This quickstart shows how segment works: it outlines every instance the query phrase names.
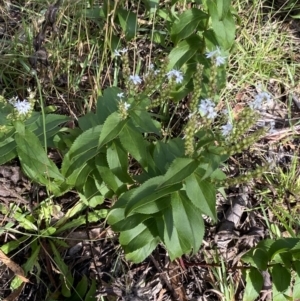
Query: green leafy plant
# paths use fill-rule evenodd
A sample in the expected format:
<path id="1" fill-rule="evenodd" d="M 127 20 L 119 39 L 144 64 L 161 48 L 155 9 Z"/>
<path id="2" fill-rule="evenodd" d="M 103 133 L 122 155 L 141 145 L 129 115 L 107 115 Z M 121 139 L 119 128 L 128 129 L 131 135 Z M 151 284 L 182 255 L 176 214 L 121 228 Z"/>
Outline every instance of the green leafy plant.
<path id="1" fill-rule="evenodd" d="M 282 238 L 275 240 L 267 239 L 259 242 L 257 246 L 249 251 L 241 258 L 243 262 L 250 264 L 250 268 L 244 271 L 247 283 L 243 300 L 248 301 L 255 300 L 258 296 L 263 287 L 264 279 L 262 275 L 263 270 L 269 272 L 272 278 L 272 300 L 278 301 L 281 300 L 296 300 L 300 298 L 300 263 L 299 259 L 300 251 L 300 238 Z"/>
<path id="2" fill-rule="evenodd" d="M 216 221 L 216 193 L 222 186 L 225 175 L 219 168 L 231 153 L 242 151 L 254 142 L 264 130 L 260 130 L 246 138 L 242 137 L 254 123 L 257 116 L 252 109 L 246 108 L 242 114 L 243 123 L 228 121 L 226 125 L 212 128 L 212 120 L 218 115 L 215 109 L 220 88 L 224 85 L 226 54 L 234 42 L 234 23 L 230 8 L 230 1 L 206 1 L 202 8 L 192 8 L 177 16 L 170 29 L 170 35 L 175 47 L 163 62 L 156 62 L 144 76 L 144 89 L 138 88 L 143 79 L 131 70 L 127 50 L 114 49 L 116 64 L 122 62 L 126 91 L 113 87 L 105 89 L 98 101 L 95 114 L 91 112 L 78 119 L 78 128 L 72 129 L 57 126 L 69 119 L 54 114 L 32 113 L 33 96 L 26 107 L 18 101 L 2 102 L 3 110 L 10 110 L 15 118 L 2 116 L 6 123 L 1 146 L 7 149 L 3 163 L 18 156 L 24 172 L 34 181 L 46 186 L 49 192 L 57 196 L 75 188 L 80 195 L 83 206 L 95 207 L 103 202 L 105 198 L 117 199 L 109 214 L 108 222 L 116 232 L 120 232 L 120 242 L 130 260 L 138 262 L 146 258 L 160 241 L 164 244 L 172 260 L 192 251 L 196 254 L 201 244 L 204 232 L 203 213 Z M 188 121 L 184 122 L 177 133 L 172 131 L 169 107 L 175 105 L 191 91 Z M 60 170 L 46 155 L 47 146 L 55 148 L 63 158 Z M 126 16 L 117 9 L 121 26 L 129 26 L 128 33 L 132 28 L 131 22 L 122 22 L 127 18 L 133 18 L 131 13 Z M 128 169 L 135 165 L 135 175 Z M 267 97 L 262 94 L 258 102 Z"/>

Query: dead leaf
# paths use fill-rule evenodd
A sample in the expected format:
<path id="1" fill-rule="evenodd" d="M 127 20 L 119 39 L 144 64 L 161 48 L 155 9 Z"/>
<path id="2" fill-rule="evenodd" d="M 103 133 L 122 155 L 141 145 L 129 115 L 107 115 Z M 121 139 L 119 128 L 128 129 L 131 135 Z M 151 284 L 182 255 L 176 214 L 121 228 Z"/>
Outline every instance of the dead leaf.
<path id="1" fill-rule="evenodd" d="M 0 250 L 0 259 L 8 268 L 14 272 L 16 276 L 20 278 L 22 281 L 28 283 L 29 281 L 25 276 L 23 269 L 17 264 L 8 257 Z"/>

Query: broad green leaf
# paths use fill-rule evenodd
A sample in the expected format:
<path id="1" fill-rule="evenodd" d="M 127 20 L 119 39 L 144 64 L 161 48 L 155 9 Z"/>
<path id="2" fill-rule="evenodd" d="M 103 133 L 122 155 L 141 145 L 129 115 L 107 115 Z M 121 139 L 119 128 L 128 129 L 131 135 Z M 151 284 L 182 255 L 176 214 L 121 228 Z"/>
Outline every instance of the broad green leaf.
<path id="1" fill-rule="evenodd" d="M 83 276 L 79 282 L 76 286 L 75 291 L 76 293 L 72 295 L 72 301 L 82 301 L 85 296 L 86 293 L 88 288 L 88 280 L 86 276 L 87 275 L 83 275 Z"/>
<path id="2" fill-rule="evenodd" d="M 283 293 L 279 292 L 273 282 L 272 287 L 272 301 L 294 301 L 289 298 Z"/>
<path id="3" fill-rule="evenodd" d="M 112 191 L 117 192 L 119 188 L 120 189 L 123 184 L 113 173 L 108 166 L 105 154 L 99 154 L 95 159 L 95 166 L 97 169 L 102 179 L 106 184 Z"/>
<path id="4" fill-rule="evenodd" d="M 197 160 L 189 158 L 176 158 L 172 163 L 168 170 L 164 176 L 160 185 L 159 184 L 159 188 L 161 188 L 181 182 L 184 180 L 194 172 L 197 167 L 198 167 L 199 163 Z"/>
<path id="5" fill-rule="evenodd" d="M 221 20 L 227 13 L 231 7 L 231 0 L 217 0 L 216 3 L 217 4 L 218 18 Z"/>
<path id="6" fill-rule="evenodd" d="M 211 17 L 212 23 L 212 27 L 213 29 L 220 46 L 225 50 L 227 50 L 231 48 L 234 42 L 235 36 L 235 23 L 232 15 L 229 9 L 222 17 L 221 20 L 218 15 L 218 10 L 215 1 L 209 1 L 208 4 L 209 10 Z"/>
<path id="7" fill-rule="evenodd" d="M 203 44 L 202 40 L 198 35 L 194 34 L 188 38 L 179 42 L 177 46 L 173 48 L 169 55 L 169 62 L 168 69 L 172 69 L 176 68 L 179 69 L 187 62 L 198 53 L 200 47 L 201 48 Z"/>
<path id="8" fill-rule="evenodd" d="M 293 288 L 293 300 L 295 300 L 300 299 L 300 261 L 296 261 L 292 263 L 294 264 L 293 265 L 294 269 L 296 272 L 295 280 Z"/>
<path id="9" fill-rule="evenodd" d="M 118 136 L 127 122 L 127 120 L 122 120 L 120 115 L 118 112 L 114 112 L 107 118 L 103 126 L 102 130 L 100 134 L 99 143 L 99 148 L 100 148 Z"/>
<path id="10" fill-rule="evenodd" d="M 156 228 L 154 220 L 151 220 L 148 224 L 147 226 L 143 223 L 132 229 L 125 231 L 121 232 L 119 239 L 120 244 L 123 246 L 125 253 L 130 253 L 135 251 L 145 246 L 151 241 L 156 238 Z M 152 232 L 154 232 L 155 236 L 154 234 L 150 232 L 149 227 L 152 228 Z"/>
<path id="11" fill-rule="evenodd" d="M 263 277 L 260 272 L 256 269 L 251 267 L 251 268 L 246 270 L 246 285 L 243 298 L 243 301 L 253 301 L 258 297 L 263 286 Z"/>
<path id="12" fill-rule="evenodd" d="M 203 239 L 204 233 L 204 224 L 201 211 L 193 205 L 186 195 L 184 191 L 178 191 L 180 192 L 175 192 L 171 195 L 172 203 L 172 210 L 173 214 L 174 224 L 177 230 L 182 249 L 185 253 L 193 248 L 193 254 L 197 253 L 201 245 Z"/>
<path id="13" fill-rule="evenodd" d="M 265 270 L 267 269 L 268 261 L 268 254 L 267 250 L 260 248 L 257 245 L 257 247 L 252 249 L 245 254 L 243 255 L 241 259 L 245 262 L 248 263 L 261 270 Z"/>
<path id="14" fill-rule="evenodd" d="M 60 173 L 58 169 L 52 161 L 48 157 L 45 151 L 41 145 L 37 137 L 31 132 L 25 129 L 24 133 L 16 133 L 15 139 L 17 146 L 17 151 L 23 168 L 29 167 L 33 174 L 29 175 L 33 178 L 39 179 L 45 175 L 48 178 L 63 181 L 64 177 Z"/>
<path id="15" fill-rule="evenodd" d="M 107 149 L 107 159 L 108 165 L 111 171 L 124 183 L 133 183 L 133 181 L 129 175 L 128 172 L 128 155 L 127 153 L 122 146 L 119 140 L 114 140 Z"/>
<path id="16" fill-rule="evenodd" d="M 177 138 L 173 139 L 172 139 L 165 143 L 166 142 L 158 141 L 155 145 L 155 147 L 153 155 L 154 161 L 156 165 L 160 170 L 162 174 L 165 174 L 169 168 L 169 167 L 173 161 L 177 158 L 182 157 L 184 156 L 185 148 L 183 139 Z"/>
<path id="17" fill-rule="evenodd" d="M 58 133 L 61 129 L 60 125 L 70 120 L 71 118 L 67 116 L 55 114 L 46 114 L 44 118 L 41 114 L 40 114 L 39 118 L 33 123 L 32 123 L 26 128 L 31 132 L 32 132 L 38 137 L 40 142 L 43 144 L 44 142 L 44 123 L 45 125 L 45 130 L 48 146 L 49 147 L 53 147 L 52 139 L 49 138 L 51 138 Z"/>
<path id="18" fill-rule="evenodd" d="M 274 285 L 275 285 L 278 292 L 285 292 L 288 288 L 290 284 L 291 280 L 291 272 L 285 267 L 284 267 L 280 264 L 276 264 L 272 266 L 271 270 L 272 280 Z"/>
<path id="19" fill-rule="evenodd" d="M 89 290 L 86 295 L 84 301 L 96 301 L 96 292 L 97 288 L 96 287 L 96 283 L 95 279 L 91 279 L 92 283 Z"/>
<path id="20" fill-rule="evenodd" d="M 139 210 L 142 210 L 144 214 L 148 206 L 152 204 L 151 203 L 161 198 L 181 189 L 182 185 L 178 184 L 173 185 L 163 188 L 158 188 L 163 179 L 163 176 L 157 176 L 159 177 L 152 178 L 144 183 L 134 191 L 125 209 L 125 215 L 128 216 L 132 212 L 142 212 Z"/>
<path id="21" fill-rule="evenodd" d="M 195 8 L 191 8 L 191 9 L 185 11 L 180 15 L 178 20 L 173 24 L 171 31 L 171 38 L 175 45 L 179 42 L 177 41 L 184 39 L 188 37 L 197 31 L 205 29 L 207 21 L 208 21 L 208 15 L 199 9 Z"/>
<path id="22" fill-rule="evenodd" d="M 91 128 L 79 135 L 72 145 L 68 153 L 69 159 L 72 163 L 73 162 L 79 157 L 81 157 L 86 153 L 93 149 L 95 149 L 98 147 L 99 137 L 102 130 L 103 125 L 98 125 L 98 126 Z"/>
<path id="23" fill-rule="evenodd" d="M 12 138 L 10 137 L 8 138 L 0 144 L 0 165 L 2 165 L 10 161 L 16 157 L 17 157 L 16 144 L 15 140 Z"/>
<path id="24" fill-rule="evenodd" d="M 129 41 L 135 37 L 138 25 L 137 20 L 137 15 L 134 13 L 130 11 L 128 11 L 124 9 L 119 8 L 117 11 L 118 16 L 120 24 L 125 34 L 126 40 Z"/>
<path id="25" fill-rule="evenodd" d="M 274 262 L 282 264 L 286 267 L 289 268 L 291 267 L 292 258 L 292 254 L 289 250 L 285 252 L 284 250 L 277 250 L 279 251 L 275 253 L 277 254 L 274 254 L 272 259 L 273 259 Z"/>
<path id="26" fill-rule="evenodd" d="M 124 127 L 121 133 L 120 134 L 120 140 L 122 145 L 130 155 L 134 158 L 140 163 L 142 167 L 148 170 L 149 166 L 152 167 L 154 166 L 154 162 L 147 149 L 147 142 L 143 137 L 141 133 L 137 130 L 133 123 L 129 122 L 124 126 Z"/>
<path id="27" fill-rule="evenodd" d="M 90 129 L 91 128 L 95 127 L 101 124 L 98 116 L 92 112 L 89 112 L 84 115 L 78 118 L 78 124 L 80 129 L 84 132 Z"/>
<path id="28" fill-rule="evenodd" d="M 177 230 L 174 224 L 173 217 L 173 213 L 171 209 L 170 209 L 163 211 L 163 215 L 156 218 L 157 228 L 159 232 L 160 237 L 167 249 L 170 257 L 172 259 L 180 257 L 185 251 L 186 250 L 183 250 L 180 242 Z"/>
<path id="29" fill-rule="evenodd" d="M 135 263 L 139 263 L 145 260 L 152 252 L 155 249 L 159 242 L 159 238 L 158 237 L 154 237 L 156 238 L 151 239 L 146 245 L 141 248 L 134 251 L 126 254 L 126 259 L 131 261 Z"/>
<path id="30" fill-rule="evenodd" d="M 277 239 L 271 246 L 268 253 L 269 253 L 269 258 L 272 259 L 273 259 L 275 255 L 283 252 L 290 251 L 296 246 L 299 241 L 299 238 L 279 238 L 281 239 Z"/>
<path id="31" fill-rule="evenodd" d="M 109 116 L 113 113 L 117 111 L 118 111 L 119 98 L 117 94 L 122 92 L 123 91 L 118 88 L 114 87 L 110 87 L 110 88 L 105 89 L 103 93 L 103 96 L 99 97 L 97 104 L 96 114 L 98 119 L 99 119 L 99 124 L 103 124 L 107 118 Z"/>
<path id="32" fill-rule="evenodd" d="M 85 183 L 83 187 L 84 197 L 87 201 L 90 207 L 90 202 L 92 198 L 99 196 L 99 191 L 95 181 L 94 177 L 91 176 L 87 178 Z M 102 195 L 101 197 L 103 198 Z M 91 207 L 93 207 L 92 205 Z"/>
<path id="33" fill-rule="evenodd" d="M 202 211 L 206 215 L 210 217 L 215 221 L 217 220 L 216 211 L 216 190 L 213 184 L 206 180 L 201 180 L 201 176 L 200 176 L 195 172 L 185 179 L 186 191 L 187 195 L 194 205 Z"/>
<path id="34" fill-rule="evenodd" d="M 160 129 L 161 128 L 160 123 L 152 118 L 151 117 L 150 113 L 146 112 L 148 111 L 136 110 L 131 110 L 129 114 L 132 119 L 141 130 L 142 132 L 147 133 L 154 133 L 158 135 L 159 136 L 161 136 Z"/>
<path id="35" fill-rule="evenodd" d="M 123 217 L 119 219 L 119 221 L 115 223 L 111 226 L 113 230 L 117 232 L 126 231 L 134 228 L 148 219 L 151 218 L 151 215 L 145 214 L 136 214 L 129 216 L 125 218 L 124 214 L 124 210 L 120 209 L 115 209 L 109 214 L 110 219 L 114 218 L 115 220 L 118 213 L 120 216 L 120 211 L 123 211 L 122 216 Z"/>

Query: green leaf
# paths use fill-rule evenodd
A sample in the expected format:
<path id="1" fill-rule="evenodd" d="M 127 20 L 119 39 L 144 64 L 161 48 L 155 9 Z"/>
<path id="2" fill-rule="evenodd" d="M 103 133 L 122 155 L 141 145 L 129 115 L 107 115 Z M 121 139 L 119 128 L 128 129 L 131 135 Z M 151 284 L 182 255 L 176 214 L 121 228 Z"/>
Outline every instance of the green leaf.
<path id="1" fill-rule="evenodd" d="M 99 125 L 100 125 L 100 121 L 98 116 L 92 112 L 89 112 L 84 115 L 78 118 L 78 120 L 79 128 L 84 132 L 90 129 L 91 128 L 95 127 Z"/>
<path id="2" fill-rule="evenodd" d="M 280 264 L 275 264 L 271 269 L 272 280 L 274 285 L 275 285 L 278 292 L 285 292 L 288 288 L 290 284 L 291 280 L 291 274 L 289 270 L 285 267 L 284 267 Z"/>
<path id="3" fill-rule="evenodd" d="M 256 269 L 251 267 L 251 268 L 246 270 L 246 285 L 243 298 L 243 301 L 253 301 L 258 297 L 263 286 L 263 277 L 260 272 Z"/>
<path id="4" fill-rule="evenodd" d="M 99 149 L 110 141 L 117 137 L 122 130 L 125 125 L 126 125 L 127 121 L 128 120 L 122 120 L 120 115 L 118 112 L 114 112 L 107 118 L 103 126 L 103 128 L 100 134 L 99 145 Z"/>
<path id="5" fill-rule="evenodd" d="M 165 174 L 169 168 L 171 164 L 176 158 L 183 157 L 185 151 L 184 140 L 180 138 L 174 138 L 176 139 L 171 139 L 165 143 L 166 142 L 158 141 L 155 145 L 154 151 L 153 155 L 154 161 L 156 165 L 160 170 L 162 174 Z"/>
<path id="6" fill-rule="evenodd" d="M 11 137 L 7 137 L 5 140 L 0 143 L 0 165 L 2 165 L 10 161 L 16 157 L 17 157 L 16 144 L 15 140 Z"/>
<path id="7" fill-rule="evenodd" d="M 183 250 L 180 241 L 178 233 L 176 227 L 175 228 L 173 217 L 173 213 L 171 209 L 164 211 L 162 216 L 160 216 L 156 218 L 157 228 L 159 232 L 160 237 L 167 249 L 170 257 L 172 259 L 174 259 L 179 257 L 187 250 Z"/>
<path id="8" fill-rule="evenodd" d="M 154 240 L 157 236 L 156 229 L 155 221 L 151 220 L 147 225 L 147 226 L 144 224 L 140 224 L 136 227 L 132 229 L 125 231 L 121 232 L 119 239 L 120 244 L 123 246 L 125 253 L 130 253 L 135 251 L 149 244 L 149 242 Z M 152 231 L 149 230 L 152 229 Z"/>
<path id="9" fill-rule="evenodd" d="M 126 40 L 129 41 L 135 37 L 138 25 L 137 20 L 137 15 L 134 13 L 130 11 L 124 10 L 126 9 L 120 9 L 120 7 L 117 11 L 118 16 L 120 24 L 125 34 Z"/>
<path id="10" fill-rule="evenodd" d="M 230 49 L 232 46 L 234 42 L 235 36 L 235 23 L 233 17 L 229 9 L 224 9 L 218 5 L 216 4 L 220 2 L 218 1 L 211 1 L 211 0 L 207 2 L 207 3 L 212 22 L 212 27 L 213 29 L 220 46 L 225 50 Z M 221 16 L 218 15 L 221 14 Z"/>
<path id="11" fill-rule="evenodd" d="M 201 245 L 203 239 L 204 233 L 204 224 L 201 211 L 194 206 L 185 194 L 183 190 L 178 192 L 175 192 L 171 195 L 174 224 L 177 230 L 181 246 L 184 253 L 185 253 L 193 249 L 193 254 L 197 253 Z"/>
<path id="12" fill-rule="evenodd" d="M 299 238 L 280 238 L 282 239 L 277 239 L 271 246 L 268 253 L 269 253 L 269 257 L 271 261 L 272 260 L 276 254 L 282 253 L 286 251 L 290 251 L 296 246 L 299 241 Z"/>
<path id="13" fill-rule="evenodd" d="M 72 295 L 72 301 L 82 301 L 87 291 L 88 287 L 88 280 L 86 276 L 87 275 L 83 275 L 83 276 L 79 282 L 76 286 L 75 291 L 76 293 Z"/>
<path id="14" fill-rule="evenodd" d="M 241 259 L 245 262 L 248 263 L 261 270 L 265 270 L 267 269 L 268 261 L 268 254 L 267 250 L 260 248 L 257 246 L 249 251 L 245 254 L 243 255 Z"/>
<path id="15" fill-rule="evenodd" d="M 300 299 L 300 261 L 295 261 L 294 263 L 293 261 L 294 270 L 296 271 L 296 275 L 294 284 L 293 289 L 293 300 L 295 300 Z"/>
<path id="16" fill-rule="evenodd" d="M 199 9 L 195 8 L 191 8 L 191 9 L 185 11 L 180 15 L 178 20 L 173 24 L 171 31 L 171 38 L 173 42 L 173 43 L 177 44 L 179 40 L 185 39 L 197 31 L 205 29 L 207 21 L 208 21 L 208 15 Z"/>
<path id="17" fill-rule="evenodd" d="M 141 248 L 134 251 L 130 253 L 127 253 L 125 257 L 126 257 L 126 259 L 131 261 L 135 263 L 139 263 L 145 260 L 152 252 L 155 249 L 159 242 L 159 238 L 156 237 L 156 238 L 151 239 L 146 245 Z"/>
<path id="18" fill-rule="evenodd" d="M 161 136 L 160 130 L 161 128 L 160 123 L 152 118 L 151 119 L 151 114 L 146 111 L 138 110 L 131 110 L 129 114 L 132 119 L 136 125 L 140 128 L 142 132 L 147 133 L 155 133 L 156 135 Z"/>
<path id="19" fill-rule="evenodd" d="M 60 254 L 52 241 L 49 241 L 52 251 L 54 255 L 53 259 L 55 263 L 57 268 L 59 269 L 61 273 L 60 278 L 62 286 L 62 295 L 65 297 L 70 297 L 71 295 L 71 289 L 73 285 L 74 280 L 72 276 L 71 272 L 68 268 L 68 267 L 63 260 Z"/>
<path id="20" fill-rule="evenodd" d="M 181 182 L 185 179 L 192 173 L 194 172 L 197 167 L 198 167 L 199 163 L 197 160 L 189 158 L 176 158 L 172 163 L 170 167 L 164 176 L 162 182 L 159 186 L 161 188 Z"/>
<path id="21" fill-rule="evenodd" d="M 123 91 L 118 88 L 114 87 L 110 87 L 110 88 L 105 89 L 102 96 L 98 98 L 97 105 L 96 114 L 99 120 L 99 124 L 103 124 L 107 118 L 109 116 L 113 113 L 117 111 L 118 111 L 119 98 L 117 94 L 122 92 Z"/>
<path id="22" fill-rule="evenodd" d="M 111 144 L 107 149 L 107 159 L 108 165 L 111 171 L 115 175 L 124 183 L 133 183 L 133 181 L 129 175 L 127 171 L 128 171 L 128 155 L 127 153 L 122 146 L 119 140 L 114 140 Z"/>
<path id="23" fill-rule="evenodd" d="M 84 300 L 85 301 L 96 301 L 96 290 L 97 290 L 96 286 L 96 282 L 93 278 L 92 281 L 92 283 L 90 288 L 86 295 L 86 296 Z"/>
<path id="24" fill-rule="evenodd" d="M 215 222 L 217 218 L 216 213 L 216 190 L 213 184 L 206 180 L 201 180 L 201 176 L 195 172 L 186 178 L 185 182 L 186 186 L 186 191 L 187 195 L 194 205 L 202 211 L 206 215 L 211 217 Z"/>
<path id="25" fill-rule="evenodd" d="M 114 231 L 119 232 L 126 231 L 134 228 L 145 221 L 146 220 L 151 218 L 151 215 L 147 214 L 136 214 L 129 216 L 126 218 L 124 214 L 124 209 L 115 209 L 110 212 L 109 217 L 109 223 Z M 116 220 L 114 224 L 112 224 L 112 220 Z"/>
<path id="26" fill-rule="evenodd" d="M 26 275 L 31 271 L 37 262 L 39 258 L 39 254 L 41 246 L 37 245 L 33 246 L 35 247 L 32 246 L 32 253 L 31 255 L 23 266 L 25 274 Z"/>
<path id="27" fill-rule="evenodd" d="M 173 48 L 169 55 L 169 62 L 168 69 L 172 69 L 176 68 L 179 69 L 187 62 L 199 52 L 199 47 L 200 49 L 203 45 L 203 41 L 198 35 L 194 34 L 188 38 L 179 42 L 177 46 Z"/>
<path id="28" fill-rule="evenodd" d="M 95 166 L 97 169 L 102 179 L 109 188 L 116 193 L 122 186 L 123 184 L 113 173 L 108 166 L 105 154 L 99 154 L 95 159 Z"/>
<path id="29" fill-rule="evenodd" d="M 46 114 L 44 118 L 41 114 L 40 114 L 38 119 L 33 123 L 27 126 L 27 129 L 31 132 L 32 132 L 38 137 L 40 142 L 43 144 L 44 142 L 44 134 L 46 134 L 47 141 L 48 145 L 48 147 L 53 147 L 54 145 L 52 141 L 51 137 L 55 136 L 61 129 L 60 125 L 70 120 L 71 120 L 71 118 L 67 116 L 55 114 Z M 44 124 L 45 126 L 45 131 L 44 128 Z M 27 124 L 26 121 L 25 124 Z"/>
<path id="30" fill-rule="evenodd" d="M 147 142 L 143 137 L 141 133 L 137 130 L 133 123 L 129 122 L 123 127 L 122 133 L 121 131 L 120 136 L 120 140 L 122 145 L 126 150 L 132 156 L 140 163 L 142 167 L 148 170 L 149 167 L 153 167 L 154 163 L 152 158 L 146 146 L 147 146 Z"/>
<path id="31" fill-rule="evenodd" d="M 78 136 L 72 145 L 68 153 L 69 159 L 72 163 L 73 162 L 78 158 L 79 158 L 83 156 L 91 150 L 95 150 L 98 146 L 99 137 L 103 127 L 102 125 L 98 125 L 98 126 L 91 128 L 80 135 Z"/>
<path id="32" fill-rule="evenodd" d="M 152 202 L 157 200 L 172 193 L 172 192 L 180 190 L 182 186 L 181 184 L 177 184 L 163 188 L 158 188 L 163 179 L 163 176 L 157 176 L 159 177 L 152 178 L 144 183 L 139 187 L 134 190 L 128 203 L 125 209 L 125 215 L 128 216 L 131 212 L 135 212 L 146 213 L 148 208 L 152 206 Z"/>
<path id="33" fill-rule="evenodd" d="M 17 150 L 22 167 L 25 171 L 29 173 L 28 176 L 37 181 L 43 183 L 41 184 L 47 185 L 47 181 L 53 179 L 59 181 L 64 181 L 64 177 L 60 173 L 58 169 L 52 161 L 48 157 L 45 151 L 41 145 L 37 137 L 31 132 L 26 129 L 23 133 L 18 132 L 15 136 L 15 140 L 17 145 Z"/>

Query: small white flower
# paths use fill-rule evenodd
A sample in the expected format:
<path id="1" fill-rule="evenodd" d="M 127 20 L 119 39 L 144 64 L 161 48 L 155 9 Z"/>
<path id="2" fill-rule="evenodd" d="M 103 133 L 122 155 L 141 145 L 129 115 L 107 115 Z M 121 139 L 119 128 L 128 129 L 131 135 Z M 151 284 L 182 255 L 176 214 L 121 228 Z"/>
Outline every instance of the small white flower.
<path id="1" fill-rule="evenodd" d="M 183 77 L 182 72 L 178 70 L 173 69 L 166 74 L 169 80 L 173 78 L 174 76 L 175 78 L 175 82 L 177 83 L 181 83 L 183 81 Z"/>
<path id="2" fill-rule="evenodd" d="M 114 55 L 117 56 L 121 56 L 120 51 L 116 49 L 114 51 Z"/>
<path id="3" fill-rule="evenodd" d="M 254 101 L 250 102 L 250 104 L 249 105 L 252 110 L 260 110 L 262 109 L 262 105 L 263 101 L 260 97 L 255 97 Z"/>
<path id="4" fill-rule="evenodd" d="M 228 136 L 232 131 L 233 127 L 233 125 L 228 121 L 226 125 L 221 126 L 221 132 L 224 137 Z"/>
<path id="5" fill-rule="evenodd" d="M 205 116 L 210 119 L 214 119 L 217 115 L 214 108 L 215 108 L 215 104 L 209 99 L 202 99 L 198 107 L 199 112 L 204 116 Z"/>
<path id="6" fill-rule="evenodd" d="M 208 107 L 208 111 L 207 118 L 210 119 L 214 119 L 217 115 L 217 114 L 214 109 L 214 107 Z"/>
<path id="7" fill-rule="evenodd" d="M 138 75 L 130 75 L 130 79 L 135 85 L 140 84 L 141 84 L 142 80 L 141 79 Z"/>
<path id="8" fill-rule="evenodd" d="M 130 107 L 131 106 L 129 103 L 125 102 L 122 102 L 124 101 L 120 100 L 120 107 L 122 112 L 122 110 L 127 111 Z"/>
<path id="9" fill-rule="evenodd" d="M 20 115 L 21 114 L 26 114 L 31 110 L 31 106 L 29 102 L 25 99 L 23 101 L 17 100 L 13 105 Z"/>
<path id="10" fill-rule="evenodd" d="M 206 55 L 206 58 L 211 58 L 217 55 L 221 55 L 221 52 L 219 47 L 217 47 L 217 49 L 213 51 L 208 52 L 204 55 Z"/>
<path id="11" fill-rule="evenodd" d="M 122 92 L 118 93 L 117 95 L 119 98 L 123 98 L 124 97 L 124 93 Z"/>
<path id="12" fill-rule="evenodd" d="M 124 102 L 124 107 L 126 111 L 130 108 L 131 105 L 129 104 L 130 103 Z"/>
<path id="13" fill-rule="evenodd" d="M 249 105 L 251 109 L 256 110 L 262 110 L 264 106 L 264 102 L 267 106 L 271 106 L 273 105 L 273 101 L 271 96 L 269 93 L 265 92 L 261 92 L 257 94 L 254 99 Z"/>
<path id="14" fill-rule="evenodd" d="M 18 99 L 18 97 L 16 96 L 11 98 L 7 101 L 12 105 L 14 105 L 14 104 Z"/>
<path id="15" fill-rule="evenodd" d="M 224 64 L 225 64 L 226 58 L 227 57 L 217 56 L 215 59 L 216 66 L 218 67 Z"/>
<path id="16" fill-rule="evenodd" d="M 124 48 L 118 51 L 123 54 L 127 52 L 129 50 L 126 48 Z"/>
<path id="17" fill-rule="evenodd" d="M 217 47 L 216 50 L 208 52 L 204 55 L 206 55 L 206 58 L 213 58 L 215 61 L 215 63 L 217 67 L 222 65 L 226 63 L 225 62 L 227 58 L 228 57 L 222 56 L 221 55 L 221 51 L 219 47 Z"/>

